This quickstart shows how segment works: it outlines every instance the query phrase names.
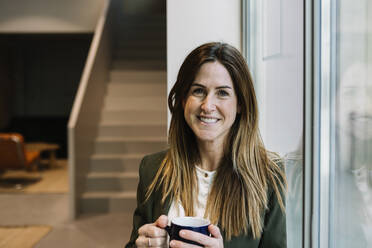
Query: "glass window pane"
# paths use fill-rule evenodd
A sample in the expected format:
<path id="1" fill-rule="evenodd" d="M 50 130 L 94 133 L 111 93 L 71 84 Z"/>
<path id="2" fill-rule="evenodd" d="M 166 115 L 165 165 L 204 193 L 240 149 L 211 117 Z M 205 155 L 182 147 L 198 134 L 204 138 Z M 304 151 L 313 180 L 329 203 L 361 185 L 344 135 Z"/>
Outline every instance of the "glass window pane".
<path id="1" fill-rule="evenodd" d="M 246 42 L 250 43 L 242 46 L 249 48 L 247 59 L 255 81 L 255 88 L 259 104 L 260 120 L 260 129 L 266 148 L 280 154 L 285 160 L 288 189 L 286 206 L 287 222 L 287 238 L 288 248 L 295 248 L 302 247 L 302 208 L 303 158 L 302 153 L 303 141 L 303 74 L 304 62 L 303 53 L 304 49 L 303 44 L 303 1 L 291 0 L 286 1 L 280 0 L 252 0 L 246 11 L 250 25 L 246 25 L 248 37 Z"/>
<path id="2" fill-rule="evenodd" d="M 366 0 L 355 1 L 351 0 L 335 0 L 337 8 L 337 23 L 335 64 L 336 76 L 335 80 L 336 88 L 335 100 L 336 108 L 335 118 L 336 138 L 334 174 L 333 196 L 333 215 L 334 221 L 330 224 L 333 229 L 333 247 L 341 248 L 358 247 L 372 247 L 372 71 L 372 1 Z"/>

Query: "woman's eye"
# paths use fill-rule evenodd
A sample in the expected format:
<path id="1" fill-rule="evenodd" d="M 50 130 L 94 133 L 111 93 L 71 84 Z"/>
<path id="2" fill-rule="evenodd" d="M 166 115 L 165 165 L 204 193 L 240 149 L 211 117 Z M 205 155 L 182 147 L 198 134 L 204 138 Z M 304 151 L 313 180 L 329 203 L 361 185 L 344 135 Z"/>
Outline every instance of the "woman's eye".
<path id="1" fill-rule="evenodd" d="M 218 93 L 218 95 L 223 97 L 228 96 L 229 96 L 229 93 L 227 91 L 223 90 L 219 90 Z"/>
<path id="2" fill-rule="evenodd" d="M 201 88 L 195 88 L 197 89 L 193 89 L 192 92 L 193 95 L 198 95 L 196 96 L 203 95 L 204 94 L 204 90 Z"/>

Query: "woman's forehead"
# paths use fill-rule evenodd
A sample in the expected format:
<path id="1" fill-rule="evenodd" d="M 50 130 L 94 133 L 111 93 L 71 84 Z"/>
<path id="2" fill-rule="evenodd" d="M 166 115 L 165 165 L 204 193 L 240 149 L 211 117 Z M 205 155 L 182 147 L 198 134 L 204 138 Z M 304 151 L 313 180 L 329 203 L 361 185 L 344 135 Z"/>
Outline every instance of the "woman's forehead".
<path id="1" fill-rule="evenodd" d="M 192 83 L 193 84 L 204 85 L 202 86 L 209 87 L 228 87 L 233 88 L 233 82 L 229 72 L 225 67 L 224 65 L 217 61 L 213 62 L 208 62 L 204 64 L 201 66 Z"/>

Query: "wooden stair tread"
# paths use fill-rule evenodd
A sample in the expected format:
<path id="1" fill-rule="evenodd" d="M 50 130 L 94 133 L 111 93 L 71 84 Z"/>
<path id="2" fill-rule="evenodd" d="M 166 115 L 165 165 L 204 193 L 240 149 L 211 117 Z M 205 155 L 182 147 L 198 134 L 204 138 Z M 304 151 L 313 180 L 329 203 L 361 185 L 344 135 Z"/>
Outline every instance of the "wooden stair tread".
<path id="1" fill-rule="evenodd" d="M 98 192 L 95 191 L 91 192 L 87 192 L 83 193 L 82 198 L 86 199 L 95 198 L 101 198 L 103 199 L 108 198 L 124 198 L 131 199 L 136 198 L 136 191 L 132 191 L 114 192 Z"/>

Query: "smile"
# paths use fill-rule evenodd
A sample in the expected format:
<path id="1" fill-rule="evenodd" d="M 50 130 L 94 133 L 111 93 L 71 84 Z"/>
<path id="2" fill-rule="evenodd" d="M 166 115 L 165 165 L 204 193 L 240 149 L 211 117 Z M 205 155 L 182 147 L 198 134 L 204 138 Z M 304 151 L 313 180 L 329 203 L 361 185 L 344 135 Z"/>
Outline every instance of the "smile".
<path id="1" fill-rule="evenodd" d="M 217 122 L 218 121 L 220 120 L 218 118 L 210 117 L 206 117 L 198 116 L 198 119 L 203 122 L 208 124 L 212 124 Z"/>

